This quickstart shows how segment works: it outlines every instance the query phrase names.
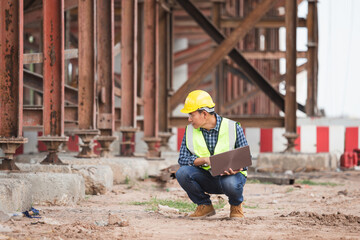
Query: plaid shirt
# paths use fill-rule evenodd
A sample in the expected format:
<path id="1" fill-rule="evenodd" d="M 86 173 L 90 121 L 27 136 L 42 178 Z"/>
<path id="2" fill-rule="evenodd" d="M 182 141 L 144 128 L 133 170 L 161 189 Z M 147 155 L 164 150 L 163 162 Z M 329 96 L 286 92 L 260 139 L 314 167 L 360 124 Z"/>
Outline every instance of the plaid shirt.
<path id="1" fill-rule="evenodd" d="M 219 130 L 222 118 L 217 114 L 215 114 L 216 118 L 216 125 L 214 129 L 208 130 L 201 128 L 200 129 L 202 132 L 207 145 L 212 156 L 217 142 Z M 188 149 L 186 145 L 186 131 L 185 133 L 182 142 L 178 162 L 180 166 L 189 165 L 194 165 L 194 160 L 199 157 L 191 153 Z M 243 130 L 237 123 L 236 125 L 237 137 L 236 139 L 235 148 L 243 147 L 248 145 L 247 141 L 244 134 Z"/>

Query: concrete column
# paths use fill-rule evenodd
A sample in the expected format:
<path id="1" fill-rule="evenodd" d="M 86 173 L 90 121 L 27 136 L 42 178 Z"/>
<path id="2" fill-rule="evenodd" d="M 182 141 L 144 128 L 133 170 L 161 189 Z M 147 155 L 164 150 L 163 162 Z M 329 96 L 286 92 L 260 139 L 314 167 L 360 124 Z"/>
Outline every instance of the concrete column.
<path id="1" fill-rule="evenodd" d="M 22 144 L 27 142 L 27 139 L 22 137 L 22 128 L 23 116 L 22 112 L 23 104 L 23 21 L 23 0 L 11 0 L 0 2 L 0 61 L 0 146 L 5 155 L 0 166 L 0 170 L 19 170 L 14 162 L 13 157 L 17 148 Z"/>

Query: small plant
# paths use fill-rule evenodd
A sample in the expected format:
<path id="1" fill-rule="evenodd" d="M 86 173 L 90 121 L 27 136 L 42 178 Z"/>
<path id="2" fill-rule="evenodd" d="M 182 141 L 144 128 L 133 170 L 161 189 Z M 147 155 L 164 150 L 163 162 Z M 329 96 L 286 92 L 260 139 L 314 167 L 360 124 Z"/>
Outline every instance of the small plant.
<path id="1" fill-rule="evenodd" d="M 177 209 L 181 212 L 190 212 L 195 210 L 196 208 L 196 204 L 190 202 L 178 200 L 156 199 L 158 198 L 154 197 L 149 201 L 139 202 L 131 202 L 130 205 L 145 205 L 149 206 L 149 208 L 145 210 L 154 211 L 158 211 L 158 205 L 162 205 Z M 225 202 L 224 200 L 219 200 L 218 202 L 214 204 L 214 208 L 216 209 L 220 209 L 224 207 L 226 203 Z"/>
<path id="2" fill-rule="evenodd" d="M 249 179 L 245 182 L 251 184 L 274 184 L 270 182 L 264 182 L 266 181 L 263 182 L 257 179 Z"/>
<path id="3" fill-rule="evenodd" d="M 130 180 L 129 176 L 126 176 L 125 180 L 125 184 L 129 184 L 131 180 Z"/>
<path id="4" fill-rule="evenodd" d="M 246 182 L 246 183 L 251 184 L 256 184 L 261 182 L 257 179 L 248 179 Z"/>
<path id="5" fill-rule="evenodd" d="M 338 184 L 330 182 L 316 182 L 309 180 L 296 180 L 295 182 L 298 184 L 310 185 L 315 186 L 330 186 L 335 187 L 333 186 L 338 186 Z"/>
<path id="6" fill-rule="evenodd" d="M 290 193 L 291 192 L 295 190 L 293 189 L 295 188 L 291 187 L 287 189 L 286 192 L 286 193 Z"/>
<path id="7" fill-rule="evenodd" d="M 244 208 L 251 209 L 255 209 L 259 208 L 258 204 L 255 206 L 243 205 Z"/>

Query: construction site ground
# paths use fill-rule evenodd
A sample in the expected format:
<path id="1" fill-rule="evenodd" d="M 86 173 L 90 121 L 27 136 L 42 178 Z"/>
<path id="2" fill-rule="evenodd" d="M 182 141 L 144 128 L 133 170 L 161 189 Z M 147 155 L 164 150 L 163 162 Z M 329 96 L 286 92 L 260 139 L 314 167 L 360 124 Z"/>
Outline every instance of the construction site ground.
<path id="1" fill-rule="evenodd" d="M 115 185 L 111 191 L 104 195 L 86 196 L 85 200 L 73 206 L 33 206 L 40 211 L 41 218 L 30 218 L 19 216 L 13 217 L 9 220 L 0 222 L 0 239 L 183 239 L 336 239 L 360 239 L 360 171 L 348 171 L 344 172 L 320 172 L 304 173 L 297 175 L 295 185 L 278 185 L 266 183 L 260 183 L 254 180 L 248 181 L 244 190 L 245 204 L 244 209 L 246 217 L 242 219 L 230 219 L 226 195 L 212 195 L 213 204 L 219 207 L 216 215 L 203 219 L 192 220 L 186 217 L 193 206 L 185 193 L 175 179 L 165 183 L 160 183 L 150 178 L 140 181 L 129 181 L 125 184 Z"/>

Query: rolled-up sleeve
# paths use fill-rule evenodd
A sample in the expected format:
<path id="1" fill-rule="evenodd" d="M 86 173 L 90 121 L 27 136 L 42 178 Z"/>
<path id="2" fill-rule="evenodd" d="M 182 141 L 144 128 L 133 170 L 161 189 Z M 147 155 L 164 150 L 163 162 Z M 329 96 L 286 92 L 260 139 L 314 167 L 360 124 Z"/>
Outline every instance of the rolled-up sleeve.
<path id="1" fill-rule="evenodd" d="M 178 162 L 180 166 L 191 165 L 193 166 L 195 159 L 199 157 L 193 154 L 187 149 L 185 140 L 186 138 L 186 132 L 184 135 L 180 149 L 180 152 Z"/>
<path id="2" fill-rule="evenodd" d="M 235 148 L 244 147 L 244 146 L 248 146 L 248 143 L 245 137 L 242 127 L 238 124 L 236 124 L 236 132 L 237 136 L 235 144 Z"/>

